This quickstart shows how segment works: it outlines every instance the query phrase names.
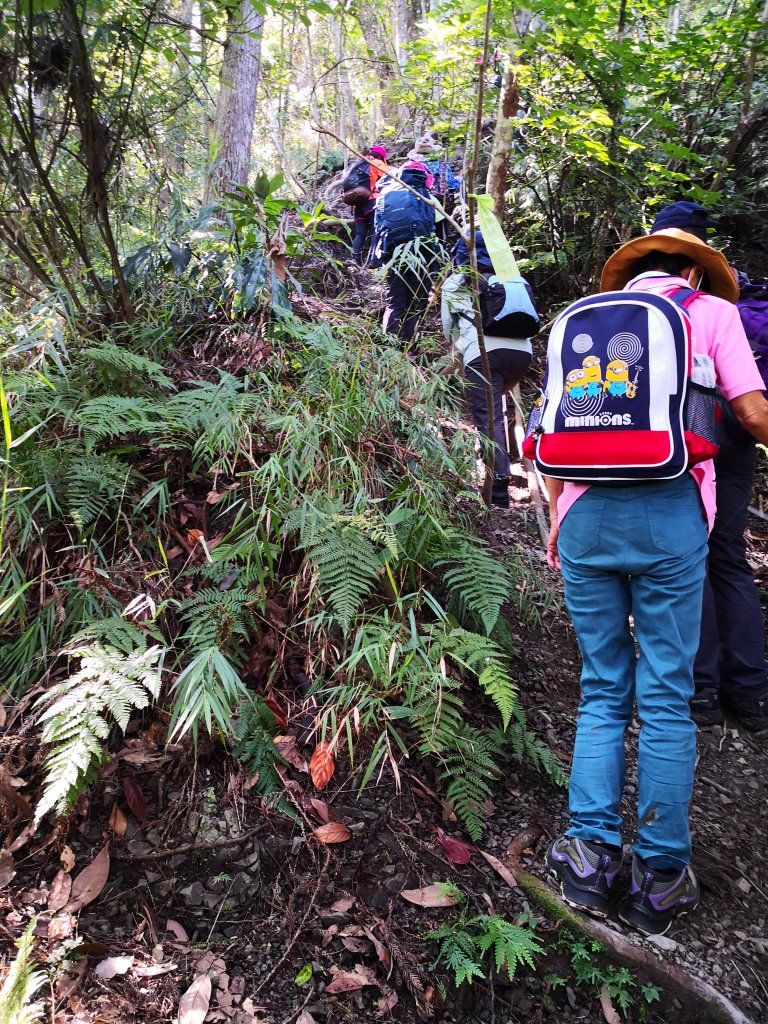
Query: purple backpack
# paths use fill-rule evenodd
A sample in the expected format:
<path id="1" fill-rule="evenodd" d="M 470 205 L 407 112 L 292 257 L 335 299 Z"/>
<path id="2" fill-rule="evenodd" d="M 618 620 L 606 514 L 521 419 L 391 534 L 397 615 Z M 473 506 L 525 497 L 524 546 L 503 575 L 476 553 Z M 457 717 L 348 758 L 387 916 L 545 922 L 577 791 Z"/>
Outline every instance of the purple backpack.
<path id="1" fill-rule="evenodd" d="M 742 280 L 740 284 L 740 295 L 737 305 L 745 332 L 752 348 L 759 369 L 768 391 L 768 283 L 760 284 L 753 284 Z"/>

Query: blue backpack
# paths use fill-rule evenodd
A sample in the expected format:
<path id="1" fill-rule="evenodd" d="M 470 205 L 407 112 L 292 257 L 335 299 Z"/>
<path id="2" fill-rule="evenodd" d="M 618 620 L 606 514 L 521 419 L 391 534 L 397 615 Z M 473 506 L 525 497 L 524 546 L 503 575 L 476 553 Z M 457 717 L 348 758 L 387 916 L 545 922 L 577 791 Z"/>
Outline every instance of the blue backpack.
<path id="1" fill-rule="evenodd" d="M 391 255 L 396 247 L 417 238 L 433 234 L 435 229 L 435 212 L 433 207 L 421 198 L 430 199 L 430 194 L 426 186 L 426 175 L 421 171 L 410 169 L 402 172 L 401 180 L 416 190 L 418 196 L 403 188 L 395 181 L 383 189 L 376 203 L 374 228 L 378 241 L 377 248 L 383 253 Z"/>
<path id="2" fill-rule="evenodd" d="M 669 297 L 641 291 L 607 292 L 577 300 L 558 317 L 550 334 L 543 394 L 530 414 L 523 450 L 543 474 L 563 480 L 591 483 L 675 479 L 692 465 L 717 455 L 715 367 L 710 357 L 692 351 L 691 324 L 686 309 L 699 293 L 682 287 Z"/>

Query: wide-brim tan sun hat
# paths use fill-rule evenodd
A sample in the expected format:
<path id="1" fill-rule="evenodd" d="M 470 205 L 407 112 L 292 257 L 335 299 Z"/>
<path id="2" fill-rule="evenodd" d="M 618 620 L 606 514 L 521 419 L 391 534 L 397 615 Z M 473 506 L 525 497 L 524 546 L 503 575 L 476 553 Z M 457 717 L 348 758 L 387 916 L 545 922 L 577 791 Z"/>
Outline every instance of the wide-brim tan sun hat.
<path id="1" fill-rule="evenodd" d="M 689 256 L 694 263 L 706 270 L 708 281 L 706 291 L 735 304 L 739 296 L 739 287 L 734 275 L 723 253 L 713 248 L 696 236 L 677 228 L 668 228 L 627 242 L 611 255 L 603 269 L 601 279 L 601 291 L 621 290 L 635 276 L 634 265 L 639 258 L 655 250 Z"/>

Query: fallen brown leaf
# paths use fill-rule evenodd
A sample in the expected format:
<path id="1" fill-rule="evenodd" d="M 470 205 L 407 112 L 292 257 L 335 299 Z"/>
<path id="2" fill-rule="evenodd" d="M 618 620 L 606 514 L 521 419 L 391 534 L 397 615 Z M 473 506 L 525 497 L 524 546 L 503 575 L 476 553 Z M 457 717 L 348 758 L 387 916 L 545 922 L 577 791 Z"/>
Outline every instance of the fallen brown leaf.
<path id="1" fill-rule="evenodd" d="M 84 958 L 77 963 L 71 970 L 65 973 L 56 973 L 54 983 L 56 996 L 58 1000 L 67 1000 L 75 993 L 82 983 L 89 962 Z"/>
<path id="2" fill-rule="evenodd" d="M 108 826 L 117 837 L 123 837 L 127 828 L 127 820 L 126 816 L 116 802 L 113 806 L 108 822 Z"/>
<path id="3" fill-rule="evenodd" d="M 303 1010 L 297 1019 L 295 1024 L 316 1024 L 316 1020 L 307 1010 Z"/>
<path id="4" fill-rule="evenodd" d="M 4 887 L 9 884 L 16 874 L 13 855 L 9 849 L 4 849 L 0 851 L 0 887 Z"/>
<path id="5" fill-rule="evenodd" d="M 273 743 L 282 757 L 298 771 L 306 773 L 309 769 L 308 763 L 301 753 L 296 748 L 297 741 L 295 736 L 278 735 L 273 738 Z"/>
<path id="6" fill-rule="evenodd" d="M 326 845 L 348 841 L 351 837 L 351 833 L 344 823 L 336 822 L 330 822 L 319 827 L 313 831 L 314 836 Z"/>
<path id="7" fill-rule="evenodd" d="M 109 980 L 114 977 L 126 974 L 134 964 L 134 956 L 116 956 L 109 957 L 97 964 L 94 970 L 95 975 L 105 980 Z"/>
<path id="8" fill-rule="evenodd" d="M 46 933 L 48 941 L 61 941 L 67 939 L 72 935 L 74 928 L 74 920 L 69 913 L 65 912 L 55 915 L 48 923 Z"/>
<path id="9" fill-rule="evenodd" d="M 150 965 L 134 966 L 131 973 L 138 977 L 154 977 L 169 973 L 178 969 L 177 965 L 172 963 L 165 963 L 163 964 L 154 964 Z"/>
<path id="10" fill-rule="evenodd" d="M 355 897 L 348 896 L 350 897 L 343 897 L 335 901 L 330 908 L 331 912 L 344 914 L 348 912 L 356 902 Z"/>
<path id="11" fill-rule="evenodd" d="M 288 719 L 285 713 L 275 698 L 271 697 L 264 698 L 264 702 L 269 708 L 275 716 L 275 723 L 277 727 L 282 729 L 288 727 Z"/>
<path id="12" fill-rule="evenodd" d="M 126 801 L 131 811 L 139 821 L 143 822 L 146 816 L 146 803 L 140 786 L 131 778 L 123 778 L 123 789 Z"/>
<path id="13" fill-rule="evenodd" d="M 178 922 L 172 919 L 168 919 L 166 922 L 166 930 L 171 932 L 182 942 L 188 942 L 189 938 L 188 934 L 182 925 Z"/>
<path id="14" fill-rule="evenodd" d="M 605 985 L 601 985 L 599 999 L 604 1018 L 607 1024 L 621 1024 L 621 1018 L 619 1014 L 613 1006 L 610 995 Z"/>
<path id="15" fill-rule="evenodd" d="M 63 870 L 70 873 L 75 865 L 76 859 L 73 852 L 69 846 L 66 845 L 61 849 L 60 860 Z"/>
<path id="16" fill-rule="evenodd" d="M 435 831 L 438 841 L 444 852 L 448 860 L 454 864 L 461 865 L 468 863 L 475 848 L 457 839 L 448 836 L 439 826 Z"/>
<path id="17" fill-rule="evenodd" d="M 330 968 L 330 973 L 334 976 L 332 981 L 326 986 L 325 994 L 336 994 L 360 989 L 366 986 L 378 984 L 376 978 L 369 969 L 360 964 L 356 964 L 354 971 L 345 971 L 334 966 Z"/>
<path id="18" fill-rule="evenodd" d="M 207 974 L 197 976 L 190 986 L 180 999 L 178 1011 L 177 1024 L 202 1024 L 209 1010 L 212 988 L 211 981 Z"/>
<path id="19" fill-rule="evenodd" d="M 100 895 L 108 878 L 110 865 L 109 846 L 107 843 L 93 860 L 73 881 L 70 901 L 65 908 L 68 912 L 72 913 L 91 903 Z"/>
<path id="20" fill-rule="evenodd" d="M 70 874 L 62 869 L 57 874 L 52 882 L 47 904 L 49 910 L 53 913 L 55 913 L 63 909 L 69 901 L 72 888 L 72 878 Z"/>
<path id="21" fill-rule="evenodd" d="M 317 744 L 310 761 L 310 775 L 313 783 L 318 790 L 324 789 L 333 777 L 335 770 L 335 763 L 328 744 L 322 741 Z"/>
<path id="22" fill-rule="evenodd" d="M 383 944 L 371 929 L 366 926 L 364 929 L 365 934 L 373 944 L 379 960 L 385 968 L 389 971 L 391 964 L 392 958 L 390 950 Z"/>
<path id="23" fill-rule="evenodd" d="M 384 1016 L 387 1012 L 392 1010 L 399 1000 L 396 991 L 387 985 L 381 985 L 382 994 L 379 999 L 379 1010 L 377 1016 Z"/>
<path id="24" fill-rule="evenodd" d="M 341 938 L 342 945 L 350 952 L 355 953 L 366 953 L 370 951 L 370 944 L 368 940 L 360 938 L 345 936 Z"/>
<path id="25" fill-rule="evenodd" d="M 455 905 L 457 899 L 443 892 L 443 886 L 436 883 L 419 889 L 403 890 L 400 894 L 401 897 L 411 903 L 427 908 L 442 907 L 446 907 Z"/>
<path id="26" fill-rule="evenodd" d="M 326 802 L 314 797 L 309 797 L 309 807 L 319 820 L 323 823 L 327 823 L 333 819 L 333 815 L 332 810 Z"/>
<path id="27" fill-rule="evenodd" d="M 477 850 L 489 864 L 504 880 L 510 887 L 515 888 L 518 884 L 513 874 L 499 859 L 483 850 Z"/>

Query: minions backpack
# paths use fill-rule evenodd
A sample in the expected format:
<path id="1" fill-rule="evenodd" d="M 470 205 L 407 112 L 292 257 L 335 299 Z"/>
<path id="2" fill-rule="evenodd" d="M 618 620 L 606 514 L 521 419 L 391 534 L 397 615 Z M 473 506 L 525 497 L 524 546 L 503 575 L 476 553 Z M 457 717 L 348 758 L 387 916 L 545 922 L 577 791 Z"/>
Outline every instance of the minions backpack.
<path id="1" fill-rule="evenodd" d="M 682 287 L 669 297 L 645 292 L 617 291 L 586 297 L 573 303 L 557 318 L 550 335 L 543 391 L 529 417 L 523 450 L 543 474 L 559 479 L 589 483 L 616 483 L 671 479 L 681 475 L 693 464 L 713 457 L 718 451 L 715 428 L 716 396 L 714 364 L 708 356 L 691 353 L 691 324 L 686 309 L 699 293 Z"/>

